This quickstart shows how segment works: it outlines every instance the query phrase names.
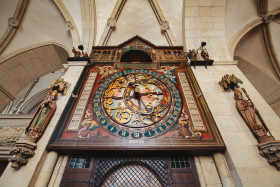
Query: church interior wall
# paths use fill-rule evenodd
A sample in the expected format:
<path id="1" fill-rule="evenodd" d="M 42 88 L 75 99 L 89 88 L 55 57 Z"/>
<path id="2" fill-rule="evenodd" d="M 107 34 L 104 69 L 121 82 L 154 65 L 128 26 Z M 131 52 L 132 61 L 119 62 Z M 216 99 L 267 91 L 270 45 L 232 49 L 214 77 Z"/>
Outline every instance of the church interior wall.
<path id="1" fill-rule="evenodd" d="M 241 117 L 235 107 L 234 92 L 224 92 L 217 83 L 226 73 L 235 75 L 244 82 L 240 86 L 245 88 L 256 106 L 259 110 L 261 114 L 272 134 L 277 139 L 279 139 L 279 125 L 280 120 L 275 113 L 236 65 L 225 65 L 223 66 L 213 66 L 206 69 L 203 67 L 196 67 L 193 71 L 195 75 L 218 127 L 222 135 L 224 141 L 227 147 L 227 152 L 226 157 L 235 181 L 239 178 L 243 186 L 279 186 L 279 172 L 274 167 L 270 166 L 264 158 L 259 155 L 259 150 L 256 148 L 258 143 Z M 231 165 L 231 160 L 234 165 Z"/>
<path id="2" fill-rule="evenodd" d="M 189 49 L 197 49 L 202 41 L 208 42 L 206 46 L 211 58 L 215 60 L 214 65 L 206 68 L 202 66 L 192 69 L 198 82 L 227 148 L 226 152 L 221 155 L 225 162 L 219 161 L 215 155 L 201 156 L 195 156 L 195 162 L 201 186 L 226 186 L 226 184 L 238 186 L 280 186 L 280 173 L 261 156 L 257 147 L 258 143 L 236 109 L 233 91 L 225 92 L 221 89 L 218 83 L 225 74 L 234 74 L 244 82 L 240 86 L 246 89 L 261 114 L 271 133 L 276 139 L 280 141 L 280 118 L 279 81 L 276 76 L 265 52 L 261 31 L 258 27 L 250 31 L 240 41 L 234 52 L 235 59 L 239 64 L 233 60 L 228 48 L 228 44 L 238 31 L 248 23 L 258 17 L 256 1 L 212 0 L 177 0 L 170 7 L 167 0 L 158 0 L 159 5 L 165 17 L 169 22 L 170 29 L 175 37 L 178 45 L 186 46 L 185 51 Z M 65 27 L 65 19 L 53 1 L 47 1 L 31 0 L 21 25 L 12 41 L 0 58 L 0 85 L 11 92 L 14 98 L 21 98 L 27 88 L 20 92 L 27 85 L 39 78 L 39 80 L 25 100 L 18 108 L 25 106 L 33 97 L 47 87 L 50 78 L 60 74 L 60 70 L 73 46 L 73 36 Z M 68 156 L 54 154 L 49 159 L 46 147 L 75 85 L 86 63 L 76 62 L 68 62 L 69 68 L 63 76 L 64 80 L 72 84 L 66 96 L 57 99 L 57 109 L 42 138 L 38 143 L 35 156 L 30 159 L 27 165 L 18 170 L 14 170 L 9 164 L 0 180 L 0 186 L 35 186 L 38 178 L 51 179 L 62 174 L 58 172 L 52 173 L 54 168 L 60 166 L 63 158 L 67 161 Z M 161 29 L 155 13 L 148 0 L 143 1 L 127 0 L 116 24 L 116 28 L 112 30 L 107 45 L 117 45 L 133 36 L 138 35 L 157 45 L 170 45 Z M 108 20 L 118 1 L 95 0 L 96 20 L 94 45 L 98 44 L 106 30 Z M 81 42 L 83 37 L 83 19 L 81 2 L 61 0 L 71 15 L 76 26 Z M 280 57 L 279 24 L 270 22 L 271 35 L 277 56 Z M 31 73 L 34 65 L 26 63 L 31 62 L 33 57 L 33 63 L 49 63 L 48 67 L 44 68 L 44 72 L 37 76 L 35 72 Z M 31 52 L 24 53 L 18 60 L 16 53 L 29 47 L 38 45 L 36 59 Z M 51 50 L 64 55 L 59 55 L 50 62 L 44 62 L 40 54 L 52 54 Z M 64 49 L 56 46 L 49 50 L 43 50 L 41 44 L 56 43 L 64 47 Z M 0 103 L 8 103 L 12 100 L 0 90 Z M 269 10 L 279 7 L 279 1 L 269 1 Z M 229 171 L 225 177 L 218 167 L 223 163 Z M 13 0 L 5 3 L 0 9 L 9 6 L 15 7 L 17 1 Z M 6 73 L 14 70 L 12 74 L 25 75 L 15 80 Z M 4 11 L 6 17 L 11 16 L 15 8 Z M 50 168 L 44 168 L 44 160 L 51 160 Z M 21 69 L 13 68 L 22 66 L 24 61 L 29 67 Z M 0 126 L 6 125 L 4 118 L 0 118 Z M 0 25 L 5 25 L 6 19 L 2 19 Z M 10 112 L 17 103 L 15 99 L 14 105 L 10 106 Z M 30 116 L 21 121 L 23 122 L 29 120 Z M 15 88 L 11 89 L 9 85 L 15 85 Z M 9 119 L 9 126 L 14 119 Z M 4 60 L 8 56 L 13 58 Z M 54 74 L 47 74 L 56 70 Z M 26 73 L 30 68 L 30 74 Z M 23 84 L 21 80 L 27 80 Z M 279 18 L 274 19 L 279 22 Z"/>

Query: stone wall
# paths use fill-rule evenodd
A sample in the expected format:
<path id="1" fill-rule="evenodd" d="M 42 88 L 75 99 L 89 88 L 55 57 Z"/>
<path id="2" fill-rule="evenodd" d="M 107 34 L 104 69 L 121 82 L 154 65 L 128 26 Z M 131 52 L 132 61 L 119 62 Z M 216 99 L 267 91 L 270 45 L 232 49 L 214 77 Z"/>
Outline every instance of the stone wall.
<path id="1" fill-rule="evenodd" d="M 204 41 L 207 43 L 206 47 L 213 60 L 218 61 L 228 61 L 232 60 L 227 47 L 227 43 L 225 37 L 225 8 L 226 0 L 185 0 L 185 33 L 186 45 L 187 49 L 198 49 L 202 41 Z"/>
<path id="2" fill-rule="evenodd" d="M 227 149 L 225 156 L 235 183 L 238 186 L 280 186 L 280 172 L 274 167 L 269 165 L 266 159 L 261 156 L 257 147 L 258 143 L 241 117 L 236 109 L 233 91 L 225 92 L 221 89 L 218 83 L 224 74 L 234 74 L 244 82 L 241 86 L 245 88 L 259 111 L 272 134 L 277 140 L 280 140 L 280 120 L 273 110 L 269 106 L 236 65 L 225 65 L 221 66 L 212 66 L 207 69 L 204 67 L 196 67 L 193 71 L 204 95 L 210 109 L 226 145 Z"/>

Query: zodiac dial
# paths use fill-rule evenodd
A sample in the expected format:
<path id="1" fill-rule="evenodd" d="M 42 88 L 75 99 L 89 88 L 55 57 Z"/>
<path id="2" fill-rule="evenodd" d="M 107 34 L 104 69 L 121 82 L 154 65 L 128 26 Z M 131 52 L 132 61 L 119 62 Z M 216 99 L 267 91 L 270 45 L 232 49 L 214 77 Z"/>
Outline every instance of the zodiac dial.
<path id="1" fill-rule="evenodd" d="M 177 88 L 169 79 L 157 72 L 148 70 L 125 70 L 127 71 L 122 71 L 110 77 L 101 85 L 99 87 L 94 97 L 93 103 L 96 116 L 101 125 L 107 130 L 117 135 L 118 136 L 125 137 L 129 136 L 133 138 L 146 138 L 161 134 L 168 130 L 178 118 L 180 115 L 182 106 L 181 102 L 181 98 Z M 98 106 L 100 102 L 102 106 Z"/>

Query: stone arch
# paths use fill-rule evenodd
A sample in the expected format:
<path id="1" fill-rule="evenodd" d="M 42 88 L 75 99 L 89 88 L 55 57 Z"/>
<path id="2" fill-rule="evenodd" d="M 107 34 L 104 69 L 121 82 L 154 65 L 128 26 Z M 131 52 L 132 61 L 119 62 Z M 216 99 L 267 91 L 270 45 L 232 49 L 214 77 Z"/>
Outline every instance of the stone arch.
<path id="1" fill-rule="evenodd" d="M 27 48 L 17 52 L 14 54 L 2 59 L 0 62 L 0 71 L 1 69 L 0 78 L 0 112 L 6 107 L 9 102 L 15 100 L 19 92 L 26 87 L 26 86 L 42 76 L 60 69 L 63 68 L 63 64 L 67 63 L 67 57 L 69 57 L 69 51 L 59 45 L 53 44 L 47 44 L 34 47 Z"/>

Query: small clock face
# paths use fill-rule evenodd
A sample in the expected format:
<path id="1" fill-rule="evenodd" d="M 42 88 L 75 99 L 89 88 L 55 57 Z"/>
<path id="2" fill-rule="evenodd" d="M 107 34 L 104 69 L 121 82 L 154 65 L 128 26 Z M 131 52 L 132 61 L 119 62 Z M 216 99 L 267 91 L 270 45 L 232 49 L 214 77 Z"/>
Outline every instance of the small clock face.
<path id="1" fill-rule="evenodd" d="M 166 77 L 157 72 L 148 70 L 125 70 L 113 75 L 100 85 L 95 94 L 93 102 L 94 110 L 99 123 L 108 131 L 112 134 L 122 137 L 139 138 L 150 138 L 161 134 L 167 131 L 177 120 L 180 115 L 182 106 L 181 98 L 177 87 Z"/>

